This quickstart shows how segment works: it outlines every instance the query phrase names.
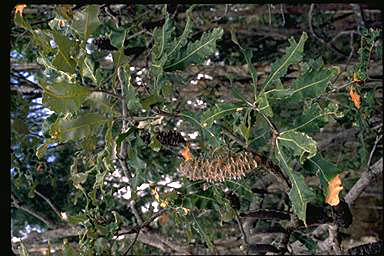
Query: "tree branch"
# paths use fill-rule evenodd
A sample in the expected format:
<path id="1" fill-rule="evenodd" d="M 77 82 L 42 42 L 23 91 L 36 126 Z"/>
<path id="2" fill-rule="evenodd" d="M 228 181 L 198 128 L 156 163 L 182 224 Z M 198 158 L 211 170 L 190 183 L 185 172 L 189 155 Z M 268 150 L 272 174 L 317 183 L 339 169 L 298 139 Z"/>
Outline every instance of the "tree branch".
<path id="1" fill-rule="evenodd" d="M 52 209 L 59 217 L 61 220 L 62 218 L 60 211 L 52 204 L 52 203 L 49 199 L 36 190 L 34 190 L 34 194 L 35 193 L 46 201 Z"/>
<path id="2" fill-rule="evenodd" d="M 364 171 L 359 179 L 350 190 L 346 196 L 345 195 L 345 200 L 347 204 L 351 207 L 353 203 L 367 186 L 373 181 L 380 175 L 382 174 L 383 170 L 383 158 L 380 158 L 378 161 L 368 168 L 368 170 Z"/>
<path id="3" fill-rule="evenodd" d="M 27 206 L 22 206 L 20 203 L 20 202 L 12 192 L 11 196 L 12 200 L 11 207 L 13 207 L 24 211 L 38 219 L 48 226 L 50 228 L 54 227 L 55 225 L 49 218 L 44 215 L 45 214 L 35 212 L 33 209 Z"/>

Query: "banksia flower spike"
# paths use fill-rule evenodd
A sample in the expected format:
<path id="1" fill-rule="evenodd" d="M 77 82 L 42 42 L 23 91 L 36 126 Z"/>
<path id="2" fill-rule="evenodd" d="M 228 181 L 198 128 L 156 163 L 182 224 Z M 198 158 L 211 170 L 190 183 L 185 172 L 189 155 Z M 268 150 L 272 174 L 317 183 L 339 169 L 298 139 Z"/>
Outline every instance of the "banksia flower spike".
<path id="1" fill-rule="evenodd" d="M 211 182 L 216 181 L 223 181 L 233 179 L 239 179 L 258 166 L 257 162 L 254 158 L 252 154 L 247 152 L 242 153 L 229 156 L 225 156 L 210 158 L 194 158 L 190 160 L 184 161 L 180 164 L 179 168 L 179 172 L 184 176 L 192 180 L 196 180 L 201 179 Z"/>

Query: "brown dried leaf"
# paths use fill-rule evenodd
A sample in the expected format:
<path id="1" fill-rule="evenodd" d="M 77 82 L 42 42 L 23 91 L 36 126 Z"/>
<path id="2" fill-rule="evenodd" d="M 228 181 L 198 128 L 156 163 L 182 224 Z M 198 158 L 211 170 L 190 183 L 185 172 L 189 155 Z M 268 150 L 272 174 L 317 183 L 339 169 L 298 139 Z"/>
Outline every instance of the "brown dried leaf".
<path id="1" fill-rule="evenodd" d="M 328 194 L 326 198 L 326 203 L 327 203 L 332 206 L 335 206 L 339 204 L 340 203 L 339 194 L 342 189 L 343 189 L 341 180 L 339 176 L 340 175 L 338 175 L 328 182 Z"/>

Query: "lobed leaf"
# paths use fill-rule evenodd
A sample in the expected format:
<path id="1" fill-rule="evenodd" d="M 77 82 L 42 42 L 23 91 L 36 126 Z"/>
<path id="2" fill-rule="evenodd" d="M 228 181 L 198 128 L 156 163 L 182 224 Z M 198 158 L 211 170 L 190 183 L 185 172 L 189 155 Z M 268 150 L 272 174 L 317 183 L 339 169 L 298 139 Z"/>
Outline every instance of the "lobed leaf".
<path id="1" fill-rule="evenodd" d="M 72 27 L 78 34 L 82 40 L 86 41 L 93 32 L 95 32 L 99 25 L 101 24 L 98 18 L 98 17 L 100 10 L 99 6 L 95 5 L 88 5 L 84 10 L 80 12 L 76 12 L 73 17 L 73 20 Z"/>
<path id="2" fill-rule="evenodd" d="M 289 148 L 293 150 L 293 154 L 300 157 L 300 163 L 303 164 L 306 159 L 315 156 L 317 152 L 317 142 L 307 135 L 307 134 L 294 131 L 290 130 L 291 131 L 287 131 L 280 133 L 280 134 L 277 138 L 281 145 L 282 146 Z"/>
<path id="3" fill-rule="evenodd" d="M 279 161 L 280 166 L 286 173 L 291 181 L 292 187 L 289 193 L 289 197 L 291 201 L 294 212 L 304 223 L 306 226 L 306 208 L 308 203 L 314 199 L 316 195 L 304 181 L 304 176 L 301 174 L 293 171 L 293 169 L 289 166 L 288 161 L 289 159 L 283 151 L 278 141 L 276 143 L 276 157 Z"/>
<path id="4" fill-rule="evenodd" d="M 63 118 L 59 119 L 51 126 L 50 131 L 51 136 L 58 139 L 62 142 L 65 142 L 71 140 L 76 141 L 92 135 L 95 135 L 98 131 L 100 127 L 110 120 L 99 114 L 95 113 L 85 113 L 76 118 L 72 119 L 67 119 Z"/>
<path id="5" fill-rule="evenodd" d="M 335 177 L 342 172 L 337 166 L 330 162 L 324 159 L 318 154 L 317 155 L 311 158 L 306 160 L 303 166 L 305 169 L 318 176 L 320 180 L 320 186 L 323 193 L 324 197 L 326 197 L 328 192 L 328 186 L 330 181 Z"/>
<path id="6" fill-rule="evenodd" d="M 278 80 L 283 76 L 286 74 L 288 66 L 295 64 L 302 60 L 302 57 L 304 48 L 304 44 L 308 37 L 306 33 L 304 31 L 298 43 L 297 44 L 293 37 L 289 39 L 290 46 L 286 49 L 286 52 L 284 56 L 272 64 L 272 70 L 265 82 L 264 85 L 262 92 L 264 92 L 268 86 L 269 86 Z"/>
<path id="7" fill-rule="evenodd" d="M 52 62 L 52 65 L 57 68 L 57 69 L 71 74 L 75 73 L 75 70 L 76 64 L 75 60 L 71 58 L 71 54 L 70 53 L 71 47 L 73 47 L 75 43 L 74 41 L 69 39 L 58 31 L 53 31 L 52 34 L 54 38 L 56 44 L 58 48 L 58 52 Z"/>
<path id="8" fill-rule="evenodd" d="M 84 87 L 74 84 L 69 83 L 64 81 L 55 83 L 53 84 L 49 84 L 41 80 L 39 82 L 40 86 L 44 89 L 43 96 L 43 103 L 47 105 L 50 109 L 58 113 L 74 112 L 79 110 L 82 104 L 90 94 L 91 92 L 90 90 Z"/>
<path id="9" fill-rule="evenodd" d="M 182 52 L 182 54 L 178 60 L 172 60 L 172 63 L 165 65 L 164 70 L 166 71 L 181 70 L 185 69 L 188 65 L 193 64 L 198 64 L 202 63 L 207 56 L 214 53 L 216 46 L 216 41 L 222 37 L 223 33 L 223 28 L 215 28 L 211 33 L 204 32 L 201 39 L 189 44 L 188 45 L 186 50 Z"/>
<path id="10" fill-rule="evenodd" d="M 200 123 L 201 127 L 206 128 L 210 128 L 215 120 L 218 120 L 224 116 L 227 115 L 232 112 L 237 111 L 241 111 L 244 109 L 243 108 L 236 106 L 232 104 L 216 104 L 214 107 L 206 111 L 202 114 Z"/>

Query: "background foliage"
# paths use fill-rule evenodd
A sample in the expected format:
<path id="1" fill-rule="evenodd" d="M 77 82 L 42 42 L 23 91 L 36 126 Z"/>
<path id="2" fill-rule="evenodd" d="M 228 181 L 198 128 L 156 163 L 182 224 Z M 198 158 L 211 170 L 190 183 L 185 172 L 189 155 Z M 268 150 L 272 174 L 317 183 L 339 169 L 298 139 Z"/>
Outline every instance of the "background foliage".
<path id="1" fill-rule="evenodd" d="M 337 208 L 325 204 L 329 183 L 337 174 L 342 177 L 344 189 L 340 195 L 342 199 L 367 169 L 377 169 L 382 150 L 381 141 L 382 54 L 381 27 L 378 10 L 365 5 L 196 5 L 105 5 L 31 5 L 22 10 L 11 13 L 11 155 L 12 237 L 28 232 L 22 243 L 14 239 L 13 249 L 23 255 L 43 252 L 48 249 L 60 255 L 110 255 L 164 253 L 185 253 L 202 254 L 221 253 L 317 253 L 345 250 L 353 246 L 346 241 L 361 239 L 365 235 L 355 233 L 362 221 L 349 196 Z M 222 161 L 242 152 L 252 152 L 258 167 L 241 179 L 231 180 L 221 173 L 225 181 L 212 183 L 201 180 L 189 180 L 178 171 L 186 147 L 191 150 L 193 161 L 197 162 L 220 157 Z M 382 223 L 382 212 L 373 207 L 371 219 L 378 224 L 369 228 L 374 243 L 382 238 L 377 231 Z M 320 229 L 328 224 L 345 236 L 334 240 L 331 233 Z M 377 206 L 383 200 L 372 191 L 372 205 Z M 220 170 L 209 165 L 204 171 L 214 174 Z M 348 209 L 352 206 L 353 223 L 350 227 Z M 227 168 L 244 168 L 234 161 Z M 40 234 L 28 233 L 32 227 Z M 334 243 L 332 248 L 326 246 L 328 240 Z"/>

